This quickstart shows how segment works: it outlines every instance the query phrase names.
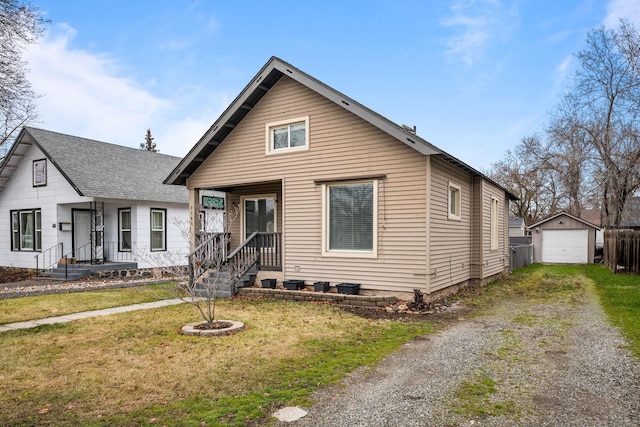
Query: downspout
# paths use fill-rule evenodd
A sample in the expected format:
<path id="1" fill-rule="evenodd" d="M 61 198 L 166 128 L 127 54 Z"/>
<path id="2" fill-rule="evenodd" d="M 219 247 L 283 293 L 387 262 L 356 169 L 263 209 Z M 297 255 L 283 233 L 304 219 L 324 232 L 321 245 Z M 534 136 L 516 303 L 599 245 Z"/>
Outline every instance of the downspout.
<path id="1" fill-rule="evenodd" d="M 426 217 L 425 230 L 425 282 L 427 294 L 431 294 L 431 262 L 430 264 L 431 243 L 430 234 L 431 224 L 430 220 L 431 194 L 431 158 L 430 154 L 425 156 L 426 184 L 426 193 L 425 216 Z"/>

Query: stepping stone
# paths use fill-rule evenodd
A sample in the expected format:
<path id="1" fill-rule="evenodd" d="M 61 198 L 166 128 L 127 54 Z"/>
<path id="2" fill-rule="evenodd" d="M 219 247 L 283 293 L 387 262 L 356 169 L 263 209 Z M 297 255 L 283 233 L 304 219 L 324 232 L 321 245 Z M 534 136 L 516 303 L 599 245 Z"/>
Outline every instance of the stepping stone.
<path id="1" fill-rule="evenodd" d="M 284 407 L 279 410 L 272 415 L 280 421 L 288 422 L 292 422 L 297 420 L 307 415 L 307 412 L 300 408 L 296 407 Z"/>

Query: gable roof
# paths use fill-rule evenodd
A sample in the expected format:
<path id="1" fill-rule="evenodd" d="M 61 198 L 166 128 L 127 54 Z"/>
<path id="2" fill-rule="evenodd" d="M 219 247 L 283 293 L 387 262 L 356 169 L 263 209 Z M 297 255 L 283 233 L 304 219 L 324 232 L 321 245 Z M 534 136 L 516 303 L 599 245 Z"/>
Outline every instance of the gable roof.
<path id="1" fill-rule="evenodd" d="M 23 156 L 29 146 L 34 145 L 40 149 L 52 165 L 61 173 L 80 196 L 126 200 L 136 200 L 181 203 L 188 203 L 188 192 L 183 188 L 163 184 L 163 180 L 168 172 L 175 168 L 181 159 L 177 157 L 54 132 L 30 127 L 24 127 L 0 167 L 0 189 L 5 187 L 14 170 L 19 167 Z"/>
<path id="2" fill-rule="evenodd" d="M 599 230 L 601 228 L 594 224 L 572 215 L 566 212 L 562 211 L 558 213 L 549 217 L 530 226 L 527 228 L 530 230 L 542 224 L 557 218 L 561 216 L 566 216 L 586 225 Z"/>
<path id="3" fill-rule="evenodd" d="M 291 78 L 368 122 L 379 129 L 424 155 L 436 155 L 474 175 L 481 176 L 488 181 L 501 188 L 511 200 L 518 200 L 516 196 L 497 183 L 458 159 L 448 154 L 417 135 L 406 127 L 396 124 L 384 117 L 277 57 L 271 57 L 270 59 L 201 138 L 165 180 L 166 184 L 185 185 L 187 179 L 222 142 L 272 87 L 284 76 Z"/>

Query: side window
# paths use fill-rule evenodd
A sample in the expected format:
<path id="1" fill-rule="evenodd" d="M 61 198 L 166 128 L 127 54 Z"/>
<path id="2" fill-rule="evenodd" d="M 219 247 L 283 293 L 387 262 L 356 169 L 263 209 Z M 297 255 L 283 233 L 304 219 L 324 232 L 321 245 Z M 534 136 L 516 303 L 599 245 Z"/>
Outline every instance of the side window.
<path id="1" fill-rule="evenodd" d="M 131 208 L 123 208 L 118 210 L 119 232 L 119 251 L 123 252 L 127 252 L 131 251 L 132 247 L 132 243 L 131 216 Z"/>
<path id="2" fill-rule="evenodd" d="M 490 249 L 494 250 L 498 249 L 499 243 L 499 200 L 493 197 L 491 199 L 491 213 L 490 224 L 491 230 Z"/>
<path id="3" fill-rule="evenodd" d="M 151 209 L 151 251 L 162 251 L 166 250 L 166 209 Z"/>
<path id="4" fill-rule="evenodd" d="M 448 218 L 454 220 L 461 220 L 461 187 L 453 183 L 449 183 L 448 198 Z"/>

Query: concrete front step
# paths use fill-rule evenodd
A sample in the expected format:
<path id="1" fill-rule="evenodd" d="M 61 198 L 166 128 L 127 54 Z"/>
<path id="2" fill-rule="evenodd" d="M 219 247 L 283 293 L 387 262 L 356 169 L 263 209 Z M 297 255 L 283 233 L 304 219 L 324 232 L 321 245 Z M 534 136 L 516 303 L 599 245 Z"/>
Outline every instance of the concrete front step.
<path id="1" fill-rule="evenodd" d="M 46 280 L 76 280 L 84 278 L 89 277 L 90 273 L 90 269 L 72 269 L 66 270 L 66 272 L 64 268 L 56 268 L 49 271 L 43 271 L 37 279 Z"/>
<path id="2" fill-rule="evenodd" d="M 254 267 L 238 281 L 237 285 L 233 286 L 229 283 L 230 280 L 228 272 L 223 270 L 219 272 L 213 272 L 209 274 L 210 279 L 218 280 L 216 296 L 218 298 L 230 298 L 234 296 L 238 293 L 238 289 L 245 287 L 251 287 L 255 282 L 257 274 L 257 269 Z M 195 291 L 196 295 L 200 297 L 206 297 L 207 292 L 204 288 L 204 284 L 200 284 Z"/>

